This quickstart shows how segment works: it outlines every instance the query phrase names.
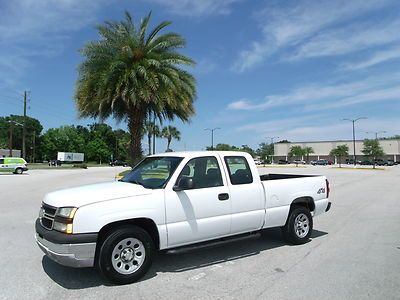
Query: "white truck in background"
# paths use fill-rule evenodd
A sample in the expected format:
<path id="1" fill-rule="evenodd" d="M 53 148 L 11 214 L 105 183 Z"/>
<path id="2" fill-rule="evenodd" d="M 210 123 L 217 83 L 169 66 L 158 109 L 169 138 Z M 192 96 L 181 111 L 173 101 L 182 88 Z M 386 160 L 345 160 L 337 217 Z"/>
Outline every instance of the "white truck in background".
<path id="1" fill-rule="evenodd" d="M 129 173 L 118 182 L 103 183 L 67 189 L 49 193 L 44 198 L 36 224 L 36 241 L 45 254 L 60 264 L 73 267 L 95 267 L 110 280 L 119 284 L 131 283 L 142 277 L 151 266 L 156 251 L 181 247 L 224 238 L 253 233 L 266 228 L 281 227 L 284 238 L 292 244 L 302 244 L 308 241 L 313 228 L 313 217 L 328 211 L 331 205 L 329 201 L 329 182 L 324 176 L 271 174 L 260 176 L 253 160 L 249 154 L 240 152 L 208 151 L 206 152 L 176 152 L 150 156 L 142 161 Z"/>
<path id="2" fill-rule="evenodd" d="M 57 160 L 63 162 L 83 162 L 84 160 L 84 153 L 80 153 L 64 152 L 58 152 L 57 155 Z"/>

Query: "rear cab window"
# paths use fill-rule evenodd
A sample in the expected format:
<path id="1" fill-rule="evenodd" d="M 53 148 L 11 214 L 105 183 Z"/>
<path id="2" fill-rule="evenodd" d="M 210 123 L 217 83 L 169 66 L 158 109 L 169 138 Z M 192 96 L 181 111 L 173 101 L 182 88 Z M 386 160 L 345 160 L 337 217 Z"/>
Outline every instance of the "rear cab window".
<path id="1" fill-rule="evenodd" d="M 224 159 L 227 167 L 230 179 L 232 185 L 247 184 L 253 183 L 253 179 L 251 170 L 249 166 L 246 158 L 242 156 L 226 156 Z"/>

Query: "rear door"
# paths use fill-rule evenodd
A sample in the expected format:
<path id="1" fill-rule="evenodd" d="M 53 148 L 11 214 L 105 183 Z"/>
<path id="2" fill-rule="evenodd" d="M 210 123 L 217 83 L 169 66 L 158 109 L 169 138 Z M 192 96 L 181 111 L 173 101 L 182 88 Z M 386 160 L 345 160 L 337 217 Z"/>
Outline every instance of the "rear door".
<path id="1" fill-rule="evenodd" d="M 265 214 L 265 201 L 264 192 L 256 166 L 253 164 L 249 165 L 248 160 L 252 157 L 247 158 L 244 156 L 225 156 L 224 160 L 228 176 L 229 174 L 228 183 L 232 204 L 232 218 L 231 233 L 234 234 L 247 232 L 260 229 L 263 225 Z"/>
<path id="2" fill-rule="evenodd" d="M 221 171 L 221 159 L 217 156 L 209 155 L 211 156 L 191 158 L 180 171 L 179 175 L 174 183 L 179 182 L 181 177 L 187 177 L 193 179 L 194 185 L 192 189 L 181 191 L 173 191 L 171 184 L 165 189 L 166 209 L 166 219 L 168 235 L 168 247 L 178 246 L 225 236 L 230 234 L 231 216 L 231 200 L 225 177 Z"/>

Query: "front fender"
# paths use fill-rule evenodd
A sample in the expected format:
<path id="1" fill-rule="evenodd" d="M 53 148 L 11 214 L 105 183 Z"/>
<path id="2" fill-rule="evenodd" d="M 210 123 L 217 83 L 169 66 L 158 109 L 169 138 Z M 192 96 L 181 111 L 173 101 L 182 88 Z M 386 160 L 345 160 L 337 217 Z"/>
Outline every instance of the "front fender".
<path id="1" fill-rule="evenodd" d="M 154 193 L 156 194 L 122 198 L 98 202 L 79 207 L 75 215 L 73 223 L 73 233 L 97 233 L 106 225 L 115 222 L 129 219 L 140 218 L 147 218 L 153 220 L 157 227 L 165 225 L 164 197 L 163 193 Z"/>

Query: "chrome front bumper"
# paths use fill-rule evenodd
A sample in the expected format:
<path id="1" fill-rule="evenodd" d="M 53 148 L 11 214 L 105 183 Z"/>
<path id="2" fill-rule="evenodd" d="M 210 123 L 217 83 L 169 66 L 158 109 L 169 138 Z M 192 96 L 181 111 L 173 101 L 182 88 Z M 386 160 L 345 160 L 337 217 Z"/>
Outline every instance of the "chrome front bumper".
<path id="1" fill-rule="evenodd" d="M 56 244 L 41 238 L 36 232 L 35 237 L 36 241 L 41 250 L 51 259 L 56 262 L 62 265 L 72 267 L 78 268 L 85 267 L 93 267 L 95 257 L 96 243 L 69 244 Z"/>

